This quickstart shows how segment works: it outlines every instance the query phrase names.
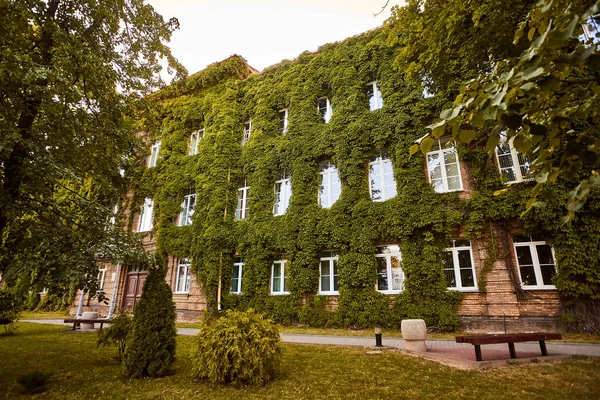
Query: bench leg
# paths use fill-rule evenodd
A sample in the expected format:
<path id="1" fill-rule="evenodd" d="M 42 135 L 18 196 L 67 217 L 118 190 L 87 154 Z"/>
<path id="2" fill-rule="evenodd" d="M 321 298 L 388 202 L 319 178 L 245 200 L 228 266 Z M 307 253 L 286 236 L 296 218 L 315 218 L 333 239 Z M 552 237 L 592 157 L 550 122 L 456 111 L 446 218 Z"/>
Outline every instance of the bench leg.
<path id="1" fill-rule="evenodd" d="M 510 355 L 511 358 L 517 358 L 515 348 L 514 343 L 508 343 Z"/>
<path id="2" fill-rule="evenodd" d="M 480 345 L 474 345 L 475 349 L 476 360 L 478 361 L 482 361 L 482 356 L 481 349 Z"/>
<path id="3" fill-rule="evenodd" d="M 547 347 L 546 349 L 545 341 L 541 340 L 543 341 L 539 341 L 541 352 L 543 356 L 548 356 Z"/>
<path id="4" fill-rule="evenodd" d="M 100 322 L 99 330 L 101 331 L 103 326 L 103 322 Z"/>

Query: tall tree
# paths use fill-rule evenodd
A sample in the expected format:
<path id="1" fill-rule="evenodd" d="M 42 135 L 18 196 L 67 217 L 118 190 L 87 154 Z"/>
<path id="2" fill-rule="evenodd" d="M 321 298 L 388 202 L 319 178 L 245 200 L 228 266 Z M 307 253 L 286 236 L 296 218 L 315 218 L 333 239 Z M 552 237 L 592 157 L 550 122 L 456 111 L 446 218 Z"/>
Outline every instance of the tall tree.
<path id="1" fill-rule="evenodd" d="M 51 273 L 51 266 L 63 265 L 62 275 L 84 258 L 86 267 L 77 276 L 93 267 L 90 257 L 114 252 L 123 240 L 107 241 L 106 222 L 111 210 L 107 207 L 123 181 L 117 172 L 131 148 L 135 138 L 129 117 L 137 100 L 164 84 L 159 74 L 164 59 L 177 78 L 185 75 L 185 70 L 173 57 L 165 44 L 178 24 L 177 19 L 165 20 L 141 0 L 0 0 L 0 273 L 13 277 L 26 270 L 30 276 Z"/>
<path id="2" fill-rule="evenodd" d="M 490 1 L 475 1 L 463 6 L 461 2 L 450 2 L 443 6 L 435 2 L 416 0 L 405 7 L 396 9 L 392 21 L 394 32 L 403 46 L 397 59 L 400 66 L 405 65 L 408 77 L 426 77 L 433 90 L 456 89 L 450 96 L 454 101 L 452 106 L 441 112 L 440 121 L 430 125 L 431 133 L 410 149 L 412 153 L 429 151 L 436 138 L 448 134 L 467 144 L 481 143 L 492 155 L 503 134 L 521 154 L 533 154 L 532 169 L 538 183 L 527 206 L 531 209 L 540 193 L 549 198 L 555 194 L 547 185 L 559 179 L 570 180 L 576 179 L 578 183 L 568 195 L 566 220 L 570 220 L 584 204 L 592 191 L 600 187 L 599 165 L 600 141 L 600 57 L 597 37 L 587 39 L 583 34 L 583 26 L 593 19 L 597 22 L 600 5 L 597 1 L 540 0 L 534 3 L 527 1 L 500 2 Z M 423 37 L 422 43 L 415 39 L 415 31 Z M 453 71 L 462 72 L 453 77 Z"/>

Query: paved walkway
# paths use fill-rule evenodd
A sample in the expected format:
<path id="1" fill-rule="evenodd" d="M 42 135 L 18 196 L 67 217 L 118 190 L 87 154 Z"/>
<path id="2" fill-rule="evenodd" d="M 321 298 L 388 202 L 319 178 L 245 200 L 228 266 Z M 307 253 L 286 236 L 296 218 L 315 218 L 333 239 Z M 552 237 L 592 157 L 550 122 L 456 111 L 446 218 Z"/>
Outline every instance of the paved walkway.
<path id="1" fill-rule="evenodd" d="M 293 334 L 281 334 L 282 341 L 288 343 L 364 347 L 375 347 L 374 337 L 340 336 Z M 475 363 L 474 349 L 472 345 L 464 343 L 458 343 L 450 339 L 427 339 L 427 354 L 439 360 L 448 359 L 462 360 Z M 547 342 L 548 353 L 552 356 L 563 356 L 579 355 L 600 357 L 600 344 L 567 343 L 563 342 Z M 482 352 L 484 360 L 488 361 L 503 360 L 510 360 L 507 344 L 493 344 L 482 346 Z M 517 355 L 520 359 L 540 357 L 540 348 L 538 342 L 515 343 Z M 404 340 L 400 338 L 389 338 L 383 337 L 384 348 L 403 349 L 404 345 Z M 62 319 L 50 319 L 48 320 L 25 320 L 21 322 L 31 322 L 36 323 L 70 326 L 73 324 L 64 324 Z M 196 335 L 200 329 L 188 328 L 178 328 L 178 334 L 189 336 Z"/>

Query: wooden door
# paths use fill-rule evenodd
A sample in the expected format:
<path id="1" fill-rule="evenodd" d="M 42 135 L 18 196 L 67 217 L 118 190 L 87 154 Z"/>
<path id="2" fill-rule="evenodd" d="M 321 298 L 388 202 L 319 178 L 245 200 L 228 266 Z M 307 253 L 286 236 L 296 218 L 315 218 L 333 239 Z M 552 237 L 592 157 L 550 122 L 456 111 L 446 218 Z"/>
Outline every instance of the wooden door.
<path id="1" fill-rule="evenodd" d="M 129 267 L 126 277 L 125 286 L 124 296 L 123 301 L 123 309 L 128 312 L 132 312 L 135 306 L 141 297 L 143 286 L 149 272 L 133 267 Z"/>

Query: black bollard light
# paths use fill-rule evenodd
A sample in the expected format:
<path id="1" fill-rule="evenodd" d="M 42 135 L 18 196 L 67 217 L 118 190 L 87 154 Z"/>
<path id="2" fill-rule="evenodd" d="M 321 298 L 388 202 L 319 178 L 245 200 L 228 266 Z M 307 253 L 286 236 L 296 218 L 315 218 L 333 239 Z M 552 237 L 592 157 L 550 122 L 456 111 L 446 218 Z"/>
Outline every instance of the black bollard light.
<path id="1" fill-rule="evenodd" d="M 381 327 L 377 326 L 376 328 L 375 326 L 375 335 L 376 347 L 383 347 L 382 342 L 382 332 Z"/>

